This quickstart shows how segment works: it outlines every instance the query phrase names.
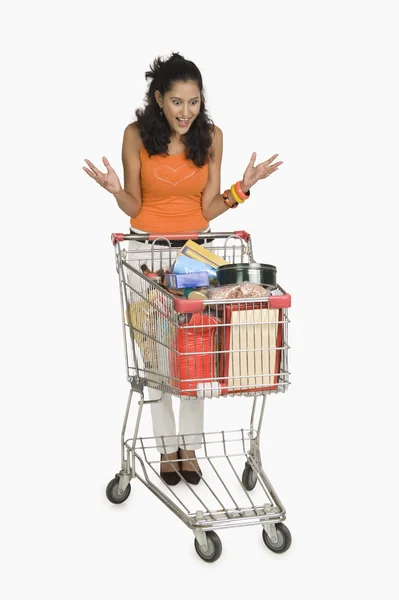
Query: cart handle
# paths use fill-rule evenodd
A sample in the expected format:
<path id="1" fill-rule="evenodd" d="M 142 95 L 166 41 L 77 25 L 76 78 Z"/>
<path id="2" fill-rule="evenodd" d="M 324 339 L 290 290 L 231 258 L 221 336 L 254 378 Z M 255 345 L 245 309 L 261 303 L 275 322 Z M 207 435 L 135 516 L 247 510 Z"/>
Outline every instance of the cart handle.
<path id="1" fill-rule="evenodd" d="M 168 233 L 164 234 L 158 233 L 132 234 L 114 233 L 111 234 L 111 240 L 114 245 L 121 242 L 131 240 L 146 240 L 153 241 L 158 239 L 177 240 L 185 240 L 190 239 L 194 240 L 198 239 L 219 238 L 225 238 L 230 236 L 234 236 L 247 242 L 251 237 L 249 233 L 243 230 L 231 232 L 201 232 L 171 233 L 173 234 Z"/>

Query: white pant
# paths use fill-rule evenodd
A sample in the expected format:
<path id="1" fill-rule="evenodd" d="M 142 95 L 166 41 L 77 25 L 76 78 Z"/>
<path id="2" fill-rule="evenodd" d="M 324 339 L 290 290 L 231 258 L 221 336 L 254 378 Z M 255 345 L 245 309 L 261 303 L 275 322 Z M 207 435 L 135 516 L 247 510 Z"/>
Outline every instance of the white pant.
<path id="1" fill-rule="evenodd" d="M 162 401 L 150 403 L 154 435 L 159 453 L 169 454 L 177 451 L 178 447 L 184 448 L 188 450 L 195 450 L 201 447 L 202 434 L 204 427 L 204 400 L 196 398 L 187 399 L 182 398 L 180 403 L 178 435 L 177 433 L 171 395 L 165 392 Z M 166 250 L 165 246 L 153 245 L 131 240 L 128 246 L 128 261 L 132 266 L 140 271 L 140 265 L 145 263 L 151 269 L 155 271 L 161 267 L 158 253 L 152 253 L 152 248 Z M 154 400 L 161 398 L 162 391 L 148 387 L 149 399 Z M 172 261 L 176 258 L 179 248 L 172 248 Z M 134 274 L 129 276 L 130 283 L 134 289 Z"/>
<path id="2" fill-rule="evenodd" d="M 179 423 L 179 437 L 177 437 L 175 419 L 172 403 L 172 398 L 169 393 L 165 393 L 162 401 L 151 403 L 151 411 L 154 435 L 159 452 L 166 454 L 176 452 L 179 447 L 189 450 L 200 449 L 202 441 L 202 434 L 204 427 L 204 400 L 196 398 L 189 399 L 183 398 L 180 400 Z M 152 388 L 148 388 L 150 401 L 161 397 L 161 391 Z"/>

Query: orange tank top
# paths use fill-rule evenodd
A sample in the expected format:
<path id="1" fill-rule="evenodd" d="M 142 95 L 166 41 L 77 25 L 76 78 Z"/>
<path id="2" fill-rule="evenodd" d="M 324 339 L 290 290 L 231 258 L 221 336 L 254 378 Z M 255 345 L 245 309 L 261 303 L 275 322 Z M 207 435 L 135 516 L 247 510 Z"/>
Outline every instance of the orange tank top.
<path id="1" fill-rule="evenodd" d="M 140 172 L 141 182 L 142 204 L 140 213 L 129 221 L 132 227 L 144 231 L 154 233 L 180 233 L 192 231 L 199 231 L 207 227 L 209 223 L 204 217 L 201 210 L 201 194 L 206 184 L 208 177 L 208 164 L 198 168 L 192 161 L 187 159 L 183 153 L 169 156 L 155 155 L 149 156 L 147 151 L 143 145 L 140 151 L 141 170 Z"/>

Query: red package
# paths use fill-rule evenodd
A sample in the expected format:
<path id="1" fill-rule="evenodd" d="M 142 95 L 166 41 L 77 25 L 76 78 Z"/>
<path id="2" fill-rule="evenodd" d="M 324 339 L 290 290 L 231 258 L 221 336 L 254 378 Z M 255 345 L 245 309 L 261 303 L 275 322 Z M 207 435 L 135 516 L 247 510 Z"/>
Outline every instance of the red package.
<path id="1" fill-rule="evenodd" d="M 220 320 L 215 317 L 200 313 L 192 314 L 187 324 L 179 326 L 177 334 L 177 349 L 178 353 L 173 352 L 171 359 L 172 372 L 172 376 L 175 380 L 173 385 L 180 389 L 181 396 L 197 396 L 197 384 L 213 381 L 216 376 L 216 361 L 214 352 L 215 348 L 215 333 Z"/>

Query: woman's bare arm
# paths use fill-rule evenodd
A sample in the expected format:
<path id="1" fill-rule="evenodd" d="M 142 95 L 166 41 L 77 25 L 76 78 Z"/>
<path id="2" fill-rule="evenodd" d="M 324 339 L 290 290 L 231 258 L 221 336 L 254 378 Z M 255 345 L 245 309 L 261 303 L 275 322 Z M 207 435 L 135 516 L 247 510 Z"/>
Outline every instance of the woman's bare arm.
<path id="1" fill-rule="evenodd" d="M 215 134 L 213 142 L 214 157 L 209 161 L 208 172 L 208 180 L 202 194 L 202 212 L 205 218 L 210 221 L 228 210 L 228 206 L 224 202 L 223 196 L 220 192 L 221 167 L 223 150 L 223 135 L 222 131 L 219 127 L 215 126 Z"/>
<path id="2" fill-rule="evenodd" d="M 140 156 L 141 140 L 138 129 L 135 123 L 127 125 L 124 134 L 122 148 L 122 159 L 124 175 L 124 186 L 119 193 L 113 194 L 121 210 L 130 217 L 136 217 L 139 213 L 141 209 L 141 195 L 140 172 L 141 165 L 140 160 Z"/>

